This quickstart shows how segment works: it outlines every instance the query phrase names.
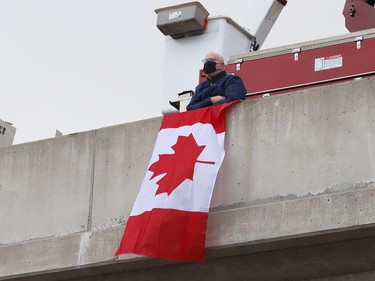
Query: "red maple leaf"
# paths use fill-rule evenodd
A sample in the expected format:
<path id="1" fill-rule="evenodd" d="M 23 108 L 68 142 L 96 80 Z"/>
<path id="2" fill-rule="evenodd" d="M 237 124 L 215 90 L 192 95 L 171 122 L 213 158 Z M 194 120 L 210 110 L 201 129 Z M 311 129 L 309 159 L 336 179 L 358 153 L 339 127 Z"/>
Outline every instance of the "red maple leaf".
<path id="1" fill-rule="evenodd" d="M 215 164 L 215 162 L 196 160 L 204 149 L 206 145 L 199 146 L 191 133 L 188 137 L 184 136 L 179 136 L 176 143 L 171 148 L 176 152 L 173 154 L 159 154 L 159 160 L 155 162 L 150 166 L 149 171 L 154 172 L 150 180 L 159 175 L 166 173 L 161 179 L 157 181 L 158 187 L 155 195 L 157 195 L 165 192 L 169 195 L 186 179 L 193 180 L 194 168 L 196 162 L 211 164 Z"/>

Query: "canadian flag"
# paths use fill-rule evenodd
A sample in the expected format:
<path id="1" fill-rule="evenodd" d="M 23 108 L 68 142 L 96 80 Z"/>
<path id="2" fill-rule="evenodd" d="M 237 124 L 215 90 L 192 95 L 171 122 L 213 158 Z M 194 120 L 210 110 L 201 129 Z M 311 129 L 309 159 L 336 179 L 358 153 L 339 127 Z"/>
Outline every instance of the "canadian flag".
<path id="1" fill-rule="evenodd" d="M 234 102 L 216 106 L 212 106 L 200 109 L 164 116 L 149 165 L 131 213 L 127 222 L 120 245 L 115 254 L 117 256 L 129 253 L 181 261 L 204 261 L 206 229 L 209 208 L 216 177 L 224 157 L 225 117 L 225 108 Z"/>

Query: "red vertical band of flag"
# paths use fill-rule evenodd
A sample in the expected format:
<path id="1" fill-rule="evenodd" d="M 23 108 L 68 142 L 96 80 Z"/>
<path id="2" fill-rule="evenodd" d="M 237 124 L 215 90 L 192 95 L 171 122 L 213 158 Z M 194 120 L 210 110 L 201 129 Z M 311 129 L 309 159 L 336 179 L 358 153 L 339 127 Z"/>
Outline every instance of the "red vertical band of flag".
<path id="1" fill-rule="evenodd" d="M 116 252 L 116 256 L 129 253 L 181 261 L 203 261 L 205 252 L 205 240 L 209 206 L 216 177 L 224 156 L 225 116 L 225 108 L 234 102 L 218 106 L 214 106 L 181 113 L 164 116 L 154 149 L 152 157 L 138 195 L 126 225 L 119 248 Z"/>

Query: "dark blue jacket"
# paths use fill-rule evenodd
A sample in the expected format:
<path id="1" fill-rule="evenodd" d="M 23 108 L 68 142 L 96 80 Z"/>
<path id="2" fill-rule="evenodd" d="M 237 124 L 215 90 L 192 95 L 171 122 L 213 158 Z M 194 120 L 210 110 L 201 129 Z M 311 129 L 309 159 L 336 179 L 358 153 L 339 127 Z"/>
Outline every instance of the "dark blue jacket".
<path id="1" fill-rule="evenodd" d="M 236 100 L 244 100 L 247 92 L 241 79 L 239 76 L 232 74 L 227 74 L 224 70 L 210 79 L 200 83 L 196 88 L 191 100 L 185 109 L 190 110 L 206 107 L 214 104 L 210 101 L 210 97 L 220 95 L 225 97 L 225 100 L 216 103 L 213 105 L 217 105 Z"/>

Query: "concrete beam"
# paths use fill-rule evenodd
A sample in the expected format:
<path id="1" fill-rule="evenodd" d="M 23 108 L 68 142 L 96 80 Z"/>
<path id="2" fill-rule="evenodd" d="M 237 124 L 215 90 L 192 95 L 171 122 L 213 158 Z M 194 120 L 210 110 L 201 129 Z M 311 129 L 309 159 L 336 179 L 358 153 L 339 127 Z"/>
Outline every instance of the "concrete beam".
<path id="1" fill-rule="evenodd" d="M 375 193 L 375 187 L 363 190 L 319 196 L 291 201 L 216 212 L 210 214 L 207 235 L 207 263 L 190 264 L 189 268 L 205 268 L 205 270 L 220 268 L 229 274 L 232 270 L 243 271 L 244 262 L 248 270 L 261 262 L 252 263 L 260 257 L 266 259 L 265 263 L 272 263 L 272 255 L 277 254 L 278 263 L 283 262 L 283 267 L 267 271 L 254 268 L 251 272 L 258 272 L 259 280 L 274 280 L 265 276 L 289 276 L 289 270 L 297 266 L 296 260 L 298 256 L 300 271 L 299 275 L 311 278 L 324 277 L 323 272 L 329 272 L 333 275 L 346 274 L 359 269 L 366 271 L 375 270 L 375 260 L 372 251 L 362 251 L 375 247 L 375 217 L 372 206 Z M 122 234 L 123 228 L 108 228 L 104 231 L 86 232 L 60 237 L 37 240 L 0 247 L 1 272 L 3 277 L 12 278 L 40 278 L 44 275 L 51 281 L 68 274 L 69 278 L 74 278 L 118 272 L 131 274 L 135 270 L 146 270 L 145 276 L 153 275 L 155 270 L 164 275 L 177 270 L 173 268 L 162 269 L 167 265 L 183 266 L 177 263 L 141 257 L 134 255 L 124 255 L 118 260 L 114 259 L 114 253 Z M 331 244 L 334 249 L 345 251 L 346 255 L 339 255 L 336 260 L 330 261 L 326 246 Z M 301 274 L 310 266 L 314 259 L 314 271 L 308 270 L 308 274 Z M 190 280 L 192 275 L 185 275 L 178 280 Z M 316 260 L 317 252 L 326 258 Z M 353 253 L 362 257 L 359 259 L 350 258 Z M 206 274 L 200 280 L 210 280 Z M 335 267 L 331 269 L 330 262 L 335 262 Z M 306 251 L 316 251 L 313 256 Z M 163 280 L 175 280 L 171 277 Z M 356 207 L 348 208 L 349 204 Z M 228 268 L 224 263 L 229 263 Z"/>

